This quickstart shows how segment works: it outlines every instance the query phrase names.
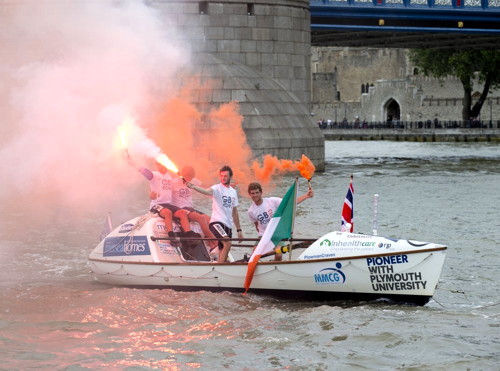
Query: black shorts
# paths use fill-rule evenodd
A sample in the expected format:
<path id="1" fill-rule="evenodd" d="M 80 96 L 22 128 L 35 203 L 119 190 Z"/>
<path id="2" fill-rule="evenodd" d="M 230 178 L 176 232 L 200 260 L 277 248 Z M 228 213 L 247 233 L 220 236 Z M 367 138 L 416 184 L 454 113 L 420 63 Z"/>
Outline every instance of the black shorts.
<path id="1" fill-rule="evenodd" d="M 152 207 L 150 210 L 151 212 L 158 213 L 159 216 L 161 216 L 160 214 L 161 208 L 165 208 L 171 210 L 172 214 L 172 215 L 179 210 L 180 210 L 180 208 L 169 203 L 163 203 Z M 159 209 L 158 207 L 159 205 Z"/>
<path id="2" fill-rule="evenodd" d="M 216 238 L 223 238 L 227 237 L 231 238 L 232 236 L 232 229 L 228 227 L 224 224 L 220 222 L 213 222 L 209 224 L 209 228 Z M 222 242 L 220 241 L 219 240 L 218 245 L 220 250 L 222 250 L 223 246 Z"/>
<path id="3" fill-rule="evenodd" d="M 181 209 L 186 210 L 189 212 L 188 214 L 192 212 L 195 212 L 201 215 L 204 215 L 204 213 L 191 207 L 184 207 Z"/>

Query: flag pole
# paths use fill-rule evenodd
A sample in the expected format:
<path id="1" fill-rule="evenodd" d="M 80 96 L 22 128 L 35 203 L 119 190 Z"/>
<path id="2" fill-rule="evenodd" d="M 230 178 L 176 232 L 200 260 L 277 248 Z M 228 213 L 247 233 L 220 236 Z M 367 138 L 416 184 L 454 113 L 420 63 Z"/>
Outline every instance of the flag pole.
<path id="1" fill-rule="evenodd" d="M 244 283 L 245 293 L 247 292 L 250 286 L 260 258 L 265 253 L 272 250 L 278 245 L 280 241 L 289 241 L 291 246 L 294 222 L 298 179 L 296 178 L 293 184 L 286 193 L 272 217 L 265 231 L 256 248 L 252 254 L 248 263 L 247 272 Z"/>
<path id="2" fill-rule="evenodd" d="M 353 221 L 354 217 L 353 215 L 354 205 L 353 179 L 353 174 L 351 174 L 349 188 L 352 194 L 352 198 L 351 213 L 352 214 L 350 224 L 351 224 L 351 228 L 352 230 L 348 231 L 354 233 Z"/>
<path id="3" fill-rule="evenodd" d="M 341 213 L 341 232 L 353 232 L 354 230 L 353 226 L 354 216 L 354 198 L 353 177 L 352 173 L 350 177 L 349 187 L 344 202 Z"/>
<path id="4" fill-rule="evenodd" d="M 377 236 L 378 232 L 378 202 L 379 196 L 378 194 L 374 194 L 373 216 L 373 235 L 376 236 Z"/>
<path id="5" fill-rule="evenodd" d="M 294 225 L 296 212 L 298 185 L 298 177 L 296 177 L 295 180 L 295 184 L 293 198 L 293 211 L 292 216 L 291 231 L 289 241 L 290 241 L 289 248 L 289 261 L 291 261 L 292 257 L 292 242 L 294 230 Z"/>

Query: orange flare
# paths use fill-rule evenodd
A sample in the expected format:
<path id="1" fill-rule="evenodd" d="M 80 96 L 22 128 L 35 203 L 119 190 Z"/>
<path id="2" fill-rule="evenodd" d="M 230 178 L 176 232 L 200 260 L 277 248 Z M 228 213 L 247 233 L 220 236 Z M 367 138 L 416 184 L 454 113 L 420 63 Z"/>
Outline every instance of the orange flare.
<path id="1" fill-rule="evenodd" d="M 287 172 L 299 171 L 301 176 L 305 177 L 309 181 L 312 177 L 315 170 L 315 166 L 307 156 L 303 155 L 300 161 L 296 161 L 281 159 L 281 160 L 274 156 L 270 155 L 264 155 L 262 166 L 256 161 L 253 162 L 251 167 L 257 179 L 262 182 L 267 183 L 270 181 L 271 177 L 277 174 Z"/>
<path id="2" fill-rule="evenodd" d="M 169 170 L 177 174 L 179 171 L 177 167 L 168 157 L 168 156 L 162 153 L 155 158 L 155 160 Z"/>
<path id="3" fill-rule="evenodd" d="M 308 157 L 304 155 L 302 155 L 302 157 L 300 161 L 296 163 L 298 169 L 301 175 L 309 181 L 312 177 L 315 171 L 315 167 L 314 165 Z"/>
<path id="4" fill-rule="evenodd" d="M 119 126 L 118 128 L 120 140 L 121 144 L 123 148 L 127 148 L 126 131 L 125 127 L 123 126 Z"/>
<path id="5" fill-rule="evenodd" d="M 118 134 L 120 139 L 120 143 L 122 147 L 122 148 L 126 149 L 128 146 L 128 141 L 127 139 L 130 133 L 131 129 L 134 124 L 134 121 L 132 117 L 126 117 L 120 126 L 118 126 Z"/>

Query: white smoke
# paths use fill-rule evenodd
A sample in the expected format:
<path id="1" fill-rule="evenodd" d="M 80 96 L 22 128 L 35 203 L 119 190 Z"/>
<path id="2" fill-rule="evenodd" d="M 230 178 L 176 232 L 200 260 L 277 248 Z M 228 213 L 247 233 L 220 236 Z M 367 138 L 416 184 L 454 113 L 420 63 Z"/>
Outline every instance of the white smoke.
<path id="1" fill-rule="evenodd" d="M 152 93 L 160 91 L 165 95 L 175 93 L 168 91 L 169 82 L 188 61 L 186 52 L 172 41 L 175 30 L 168 28 L 160 13 L 136 0 L 116 2 L 99 1 L 31 2 L 23 1 L 0 5 L 2 16 L 0 75 L 0 107 L 2 114 L 2 125 L 0 129 L 0 167 L 2 171 L 2 190 L 0 196 L 7 198 L 21 194 L 33 197 L 55 196 L 68 205 L 83 207 L 104 199 L 117 198 L 131 183 L 144 181 L 127 166 L 119 147 L 115 145 L 118 127 L 128 116 L 138 119 L 147 113 L 155 99 Z M 141 134 L 147 139 L 147 132 L 141 127 Z M 146 149 L 131 148 L 137 154 Z"/>

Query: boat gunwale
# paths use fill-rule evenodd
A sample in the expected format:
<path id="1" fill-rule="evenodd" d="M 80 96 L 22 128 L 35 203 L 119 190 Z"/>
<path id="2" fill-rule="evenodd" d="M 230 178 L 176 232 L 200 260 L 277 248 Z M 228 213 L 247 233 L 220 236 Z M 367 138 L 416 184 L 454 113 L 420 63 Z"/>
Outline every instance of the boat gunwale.
<path id="1" fill-rule="evenodd" d="M 412 254 L 430 252 L 445 251 L 448 247 L 445 245 L 439 247 L 419 250 L 411 251 L 407 251 L 389 252 L 381 254 L 376 254 L 353 256 L 337 257 L 318 259 L 289 260 L 275 261 L 259 261 L 258 265 L 276 265 L 297 264 L 301 264 L 313 262 L 317 262 L 336 261 L 371 258 L 403 254 Z M 235 262 L 218 263 L 213 261 L 208 262 L 196 261 L 174 262 L 146 262 L 123 260 L 115 260 L 95 258 L 88 257 L 88 260 L 94 262 L 105 263 L 141 265 L 148 265 L 155 266 L 159 265 L 164 266 L 225 266 L 248 265 L 248 262 L 235 261 Z"/>

